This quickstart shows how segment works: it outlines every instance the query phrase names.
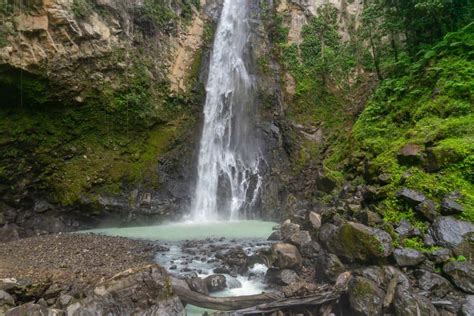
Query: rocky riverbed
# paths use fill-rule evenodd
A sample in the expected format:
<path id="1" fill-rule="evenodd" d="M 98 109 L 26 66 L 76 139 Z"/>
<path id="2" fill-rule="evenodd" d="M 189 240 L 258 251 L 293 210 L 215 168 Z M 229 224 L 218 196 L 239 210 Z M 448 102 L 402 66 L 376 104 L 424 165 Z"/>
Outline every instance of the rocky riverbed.
<path id="1" fill-rule="evenodd" d="M 153 262 L 156 251 L 156 245 L 151 243 L 118 237 L 113 237 L 90 234 L 54 234 L 29 238 L 0 244 L 0 290 L 7 290 L 14 299 L 15 304 L 19 304 L 34 301 L 40 301 L 48 306 L 56 304 L 62 294 L 67 294 L 68 300 L 74 297 L 80 297 L 88 287 L 113 276 L 127 269 L 142 267 Z M 0 301 L 0 305 L 6 301 Z"/>
<path id="2" fill-rule="evenodd" d="M 215 293 L 242 287 L 242 280 L 261 285 L 256 293 L 236 292 L 229 295 L 257 294 L 262 291 L 274 293 L 276 298 L 262 294 L 257 300 L 265 300 L 268 304 L 254 303 L 241 297 L 230 309 L 246 308 L 246 316 L 279 311 L 285 315 L 289 313 L 301 313 L 305 315 L 428 315 L 439 316 L 474 315 L 474 267 L 472 259 L 474 225 L 451 216 L 435 216 L 428 228 L 421 231 L 404 220 L 394 224 L 384 223 L 368 211 L 352 214 L 335 208 L 318 211 L 309 211 L 293 217 L 276 226 L 267 241 L 214 238 L 167 242 L 161 241 L 148 242 L 89 234 L 65 234 L 42 236 L 0 244 L 0 308 L 9 315 L 27 314 L 39 309 L 54 315 L 81 313 L 124 315 L 135 313 L 139 315 L 184 315 L 186 303 L 206 307 L 212 306 L 227 307 L 230 301 L 209 296 Z M 423 242 L 423 246 L 402 244 L 399 239 L 417 235 Z"/>

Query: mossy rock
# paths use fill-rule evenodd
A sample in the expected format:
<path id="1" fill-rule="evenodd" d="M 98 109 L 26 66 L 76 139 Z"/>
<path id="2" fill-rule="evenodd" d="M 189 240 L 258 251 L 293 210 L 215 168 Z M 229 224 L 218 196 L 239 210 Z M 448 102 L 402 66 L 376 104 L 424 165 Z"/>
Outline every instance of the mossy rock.
<path id="1" fill-rule="evenodd" d="M 387 257 L 393 252 L 392 239 L 388 233 L 380 229 L 369 227 L 362 224 L 352 222 L 348 222 L 340 227 L 335 233 L 332 239 L 328 243 L 329 250 L 337 255 L 347 262 L 353 262 L 357 261 L 362 262 L 373 261 L 378 259 Z"/>

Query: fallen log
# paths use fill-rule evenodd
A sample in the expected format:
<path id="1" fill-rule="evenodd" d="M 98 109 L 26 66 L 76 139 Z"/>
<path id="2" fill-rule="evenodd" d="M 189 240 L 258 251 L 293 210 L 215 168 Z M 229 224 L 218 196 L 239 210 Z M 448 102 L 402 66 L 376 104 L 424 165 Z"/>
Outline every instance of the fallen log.
<path id="1" fill-rule="evenodd" d="M 326 290 L 316 294 L 304 297 L 284 298 L 282 293 L 265 293 L 254 295 L 230 297 L 214 297 L 205 295 L 180 286 L 173 286 L 174 293 L 180 298 L 183 303 L 193 305 L 199 307 L 222 311 L 236 311 L 236 315 L 241 315 L 250 314 L 258 312 L 266 312 L 273 310 L 283 309 L 301 306 L 316 306 L 336 300 L 340 297 L 341 291 L 337 289 L 331 290 Z"/>
<path id="2" fill-rule="evenodd" d="M 291 308 L 306 307 L 313 306 L 318 306 L 337 300 L 341 296 L 341 291 L 335 290 L 330 290 L 324 292 L 308 296 L 302 297 L 287 298 L 274 301 L 275 302 L 266 303 L 257 305 L 250 308 L 235 311 L 235 315 L 251 315 L 263 313 L 268 313 L 273 311 Z"/>
<path id="3" fill-rule="evenodd" d="M 193 305 L 199 307 L 222 311 L 228 311 L 244 309 L 266 303 L 273 302 L 282 298 L 282 293 L 265 293 L 254 295 L 231 297 L 214 297 L 205 295 L 185 288 L 180 286 L 173 286 L 174 293 L 180 298 L 183 303 Z"/>

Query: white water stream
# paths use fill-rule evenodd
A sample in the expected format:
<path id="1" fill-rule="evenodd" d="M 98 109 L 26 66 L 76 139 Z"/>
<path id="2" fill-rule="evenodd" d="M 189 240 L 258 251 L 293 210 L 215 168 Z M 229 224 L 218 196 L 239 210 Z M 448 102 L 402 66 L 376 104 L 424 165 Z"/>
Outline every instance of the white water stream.
<path id="1" fill-rule="evenodd" d="M 209 70 L 209 74 L 206 90 L 207 94 L 204 109 L 204 121 L 198 161 L 198 174 L 191 213 L 191 219 L 196 222 L 214 221 L 218 219 L 229 220 L 252 218 L 252 210 L 258 196 L 262 180 L 259 171 L 259 166 L 263 160 L 259 148 L 255 125 L 255 104 L 253 79 L 249 74 L 246 63 L 246 51 L 250 32 L 249 21 L 249 6 L 246 0 L 225 0 L 215 37 Z"/>

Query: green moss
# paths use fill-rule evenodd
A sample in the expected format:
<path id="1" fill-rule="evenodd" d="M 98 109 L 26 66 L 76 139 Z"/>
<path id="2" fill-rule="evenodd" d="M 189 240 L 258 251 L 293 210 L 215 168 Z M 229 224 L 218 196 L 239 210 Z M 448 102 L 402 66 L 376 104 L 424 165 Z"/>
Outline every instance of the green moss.
<path id="1" fill-rule="evenodd" d="M 355 285 L 352 289 L 352 292 L 360 299 L 361 297 L 372 298 L 374 295 L 374 291 L 373 287 L 368 280 L 361 279 L 359 278 Z"/>
<path id="2" fill-rule="evenodd" d="M 424 229 L 426 225 L 422 220 L 415 217 L 412 210 L 395 198 L 395 193 L 403 186 L 419 191 L 436 202 L 440 202 L 446 194 L 455 191 L 461 191 L 463 198 L 461 202 L 465 208 L 463 218 L 474 221 L 474 187 L 473 183 L 474 139 L 474 104 L 474 61 L 467 55 L 471 50 L 469 44 L 473 37 L 469 27 L 459 32 L 449 34 L 418 62 L 411 65 L 400 76 L 393 76 L 383 81 L 356 122 L 352 130 L 353 140 L 336 146 L 325 161 L 330 169 L 335 169 L 343 164 L 350 165 L 358 155 L 369 160 L 369 174 L 373 176 L 383 173 L 388 174 L 392 181 L 382 189 L 389 198 L 380 207 L 386 221 L 395 223 L 403 218 L 408 220 L 414 225 Z M 423 161 L 415 165 L 403 165 L 398 162 L 397 155 L 404 144 L 418 144 L 424 149 L 422 153 Z M 462 38 L 464 42 L 451 42 Z"/>
<path id="3" fill-rule="evenodd" d="M 14 69 L 5 69 L 0 72 L 0 94 L 5 101 L 0 108 L 0 141 L 2 148 L 0 155 L 0 176 L 6 187 L 0 187 L 5 199 L 17 199 L 26 191 L 33 192 L 59 204 L 67 206 L 88 201 L 94 203 L 97 199 L 98 194 L 116 195 L 131 186 L 156 187 L 158 178 L 157 167 L 158 159 L 170 149 L 174 143 L 194 122 L 190 116 L 200 97 L 192 94 L 168 97 L 167 82 L 157 82 L 149 79 L 147 60 L 129 55 L 129 67 L 124 74 L 117 73 L 113 86 L 108 84 L 85 87 L 85 102 L 81 105 L 58 101 L 49 82 L 40 77 L 22 73 Z M 123 59 L 122 54 L 118 53 L 111 58 Z"/>
<path id="4" fill-rule="evenodd" d="M 344 224 L 340 229 L 339 236 L 340 240 L 340 244 L 344 246 L 344 251 L 349 255 L 354 257 L 359 258 L 361 254 L 365 254 L 368 253 L 376 257 L 384 257 L 386 250 L 384 246 L 376 236 L 369 233 L 361 231 L 366 228 L 360 228 L 361 230 L 358 229 L 349 224 Z"/>
<path id="5" fill-rule="evenodd" d="M 404 247 L 413 249 L 426 253 L 430 253 L 435 251 L 441 249 L 440 247 L 434 246 L 429 247 L 425 246 L 424 242 L 418 237 L 413 237 L 411 238 L 405 238 L 402 243 Z"/>

